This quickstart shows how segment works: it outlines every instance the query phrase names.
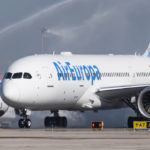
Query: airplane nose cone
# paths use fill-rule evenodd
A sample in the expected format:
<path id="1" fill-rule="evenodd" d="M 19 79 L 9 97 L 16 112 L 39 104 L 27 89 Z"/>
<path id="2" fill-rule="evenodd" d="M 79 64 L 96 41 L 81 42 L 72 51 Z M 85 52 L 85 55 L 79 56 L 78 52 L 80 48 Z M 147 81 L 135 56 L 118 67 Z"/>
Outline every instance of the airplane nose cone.
<path id="1" fill-rule="evenodd" d="M 19 91 L 16 86 L 14 86 L 10 84 L 9 84 L 5 86 L 4 86 L 2 90 L 2 96 L 5 102 L 10 105 L 14 106 L 14 104 L 18 102 L 19 98 Z"/>

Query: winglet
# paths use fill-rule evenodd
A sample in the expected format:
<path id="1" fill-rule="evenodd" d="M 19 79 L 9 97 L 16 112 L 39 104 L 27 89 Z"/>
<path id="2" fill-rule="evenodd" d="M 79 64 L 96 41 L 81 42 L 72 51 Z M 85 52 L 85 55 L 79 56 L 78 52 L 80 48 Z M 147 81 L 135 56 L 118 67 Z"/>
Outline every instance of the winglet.
<path id="1" fill-rule="evenodd" d="M 150 57 L 150 42 L 148 46 L 148 47 L 145 52 L 143 56 L 148 57 Z"/>

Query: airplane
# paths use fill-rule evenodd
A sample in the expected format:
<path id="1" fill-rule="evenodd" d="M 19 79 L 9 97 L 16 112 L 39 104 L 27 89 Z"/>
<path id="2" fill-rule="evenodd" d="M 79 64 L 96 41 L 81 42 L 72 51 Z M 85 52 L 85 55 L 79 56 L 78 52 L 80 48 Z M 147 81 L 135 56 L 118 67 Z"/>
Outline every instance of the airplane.
<path id="1" fill-rule="evenodd" d="M 9 107 L 6 103 L 5 104 L 1 97 L 1 94 L 0 96 L 0 117 L 2 117 L 7 111 Z M 3 76 L 4 75 L 0 74 L 0 89 L 1 87 L 1 83 Z"/>
<path id="2" fill-rule="evenodd" d="M 20 128 L 31 128 L 31 121 L 28 117 L 27 110 L 50 110 L 54 117 L 47 116 L 44 121 L 45 127 L 55 126 L 58 127 L 67 127 L 67 118 L 59 115 L 59 110 L 78 111 L 85 112 L 83 111 L 90 110 L 95 111 L 107 109 L 117 109 L 127 107 L 133 108 L 137 116 L 136 117 L 130 116 L 128 119 L 128 126 L 132 127 L 134 120 L 146 120 L 150 119 L 150 104 L 149 100 L 150 96 L 150 44 L 145 52 L 142 56 L 132 55 L 115 55 L 111 54 L 107 55 L 81 55 L 73 54 L 70 52 L 62 52 L 58 55 L 43 54 L 28 56 L 15 61 L 8 68 L 2 81 L 2 98 L 5 103 L 14 108 L 22 118 L 17 122 Z"/>
<path id="3" fill-rule="evenodd" d="M 0 117 L 2 117 L 7 111 L 9 107 L 6 103 L 5 104 L 1 97 L 0 96 Z"/>

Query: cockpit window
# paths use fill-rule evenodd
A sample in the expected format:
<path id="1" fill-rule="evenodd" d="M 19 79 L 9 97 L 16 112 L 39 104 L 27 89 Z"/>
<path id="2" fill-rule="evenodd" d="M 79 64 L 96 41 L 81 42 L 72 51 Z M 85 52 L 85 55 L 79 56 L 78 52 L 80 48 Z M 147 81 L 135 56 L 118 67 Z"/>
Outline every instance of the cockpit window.
<path id="1" fill-rule="evenodd" d="M 12 73 L 8 72 L 6 73 L 4 78 L 7 79 L 11 79 L 12 75 Z"/>
<path id="2" fill-rule="evenodd" d="M 10 78 L 14 79 L 18 79 L 22 78 L 22 75 L 24 79 L 31 79 L 32 78 L 31 74 L 26 72 L 23 74 L 22 72 L 18 72 L 13 74 L 11 72 L 7 72 L 7 74 L 6 72 L 4 78 L 7 79 L 12 79 Z"/>
<path id="3" fill-rule="evenodd" d="M 20 72 L 18 73 L 14 73 L 12 77 L 13 79 L 17 79 L 22 78 L 22 73 Z"/>
<path id="4" fill-rule="evenodd" d="M 23 78 L 27 79 L 31 79 L 32 78 L 31 74 L 28 73 L 24 73 Z"/>

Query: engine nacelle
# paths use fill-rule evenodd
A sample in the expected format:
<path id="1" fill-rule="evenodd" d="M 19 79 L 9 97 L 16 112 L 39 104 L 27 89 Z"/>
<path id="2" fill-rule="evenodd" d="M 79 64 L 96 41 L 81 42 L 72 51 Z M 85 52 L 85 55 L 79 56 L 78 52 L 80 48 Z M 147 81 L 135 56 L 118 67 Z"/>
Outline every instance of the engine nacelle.
<path id="1" fill-rule="evenodd" d="M 150 118 L 150 87 L 147 88 L 143 89 L 145 90 L 142 90 L 138 98 L 137 102 L 138 108 L 140 112 L 144 117 L 149 118 Z"/>
<path id="2" fill-rule="evenodd" d="M 8 105 L 4 103 L 1 97 L 0 98 L 0 117 L 3 116 L 8 109 Z"/>

